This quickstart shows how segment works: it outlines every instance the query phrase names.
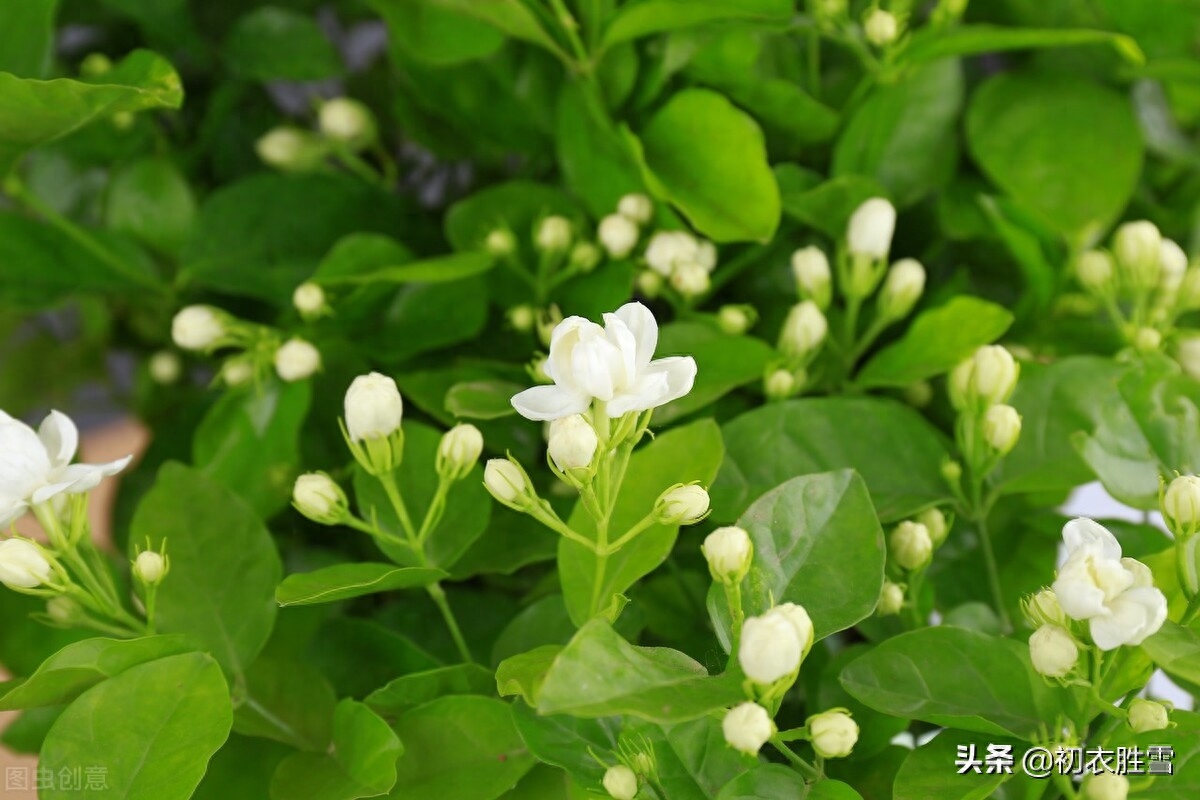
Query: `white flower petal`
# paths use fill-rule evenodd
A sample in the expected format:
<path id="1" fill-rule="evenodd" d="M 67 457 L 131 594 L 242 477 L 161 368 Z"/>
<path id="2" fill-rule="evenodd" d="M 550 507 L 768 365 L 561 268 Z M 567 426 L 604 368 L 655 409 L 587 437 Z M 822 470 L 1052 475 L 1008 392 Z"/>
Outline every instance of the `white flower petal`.
<path id="1" fill-rule="evenodd" d="M 520 415 L 530 420 L 545 421 L 556 419 L 585 411 L 590 404 L 588 396 L 581 393 L 572 392 L 560 386 L 536 386 L 518 393 L 511 399 L 511 403 Z"/>
<path id="2" fill-rule="evenodd" d="M 695 360 L 691 357 L 670 357 L 654 361 L 639 375 L 637 383 L 628 391 L 613 400 L 608 406 L 610 416 L 619 416 L 630 411 L 640 411 L 661 406 L 690 392 L 693 385 L 697 369 Z"/>
<path id="3" fill-rule="evenodd" d="M 618 309 L 613 315 L 624 323 L 632 333 L 637 343 L 636 350 L 638 369 L 643 368 L 648 365 L 653 357 L 657 345 L 658 335 L 658 327 L 657 322 L 653 314 L 646 306 L 639 302 L 630 302 Z"/>
<path id="4" fill-rule="evenodd" d="M 1139 626 L 1130 628 L 1126 633 L 1125 644 L 1136 646 L 1158 631 L 1167 618 L 1168 605 L 1164 594 L 1155 587 L 1132 589 L 1124 593 L 1109 605 L 1119 617 L 1127 607 L 1138 606 L 1142 612 L 1142 622 Z"/>
<path id="5" fill-rule="evenodd" d="M 15 501 L 0 502 L 0 529 L 6 529 L 13 522 L 24 514 L 28 508 L 28 504 L 22 500 Z"/>
<path id="6" fill-rule="evenodd" d="M 1114 559 L 1120 559 L 1122 554 L 1120 544 L 1111 532 L 1093 520 L 1086 518 L 1077 518 L 1068 522 L 1063 528 L 1063 538 L 1069 550 L 1074 550 L 1087 546 L 1094 546 L 1099 548 L 1105 558 Z"/>
<path id="7" fill-rule="evenodd" d="M 1141 562 L 1131 558 L 1122 558 L 1120 563 L 1132 576 L 1132 581 L 1131 588 L 1137 588 L 1154 587 L 1152 571 L 1146 565 Z"/>
<path id="8" fill-rule="evenodd" d="M 1072 619 L 1083 620 L 1107 613 L 1104 590 L 1096 585 L 1093 579 L 1090 567 L 1090 558 L 1087 553 L 1077 552 L 1070 557 L 1060 570 L 1052 587 L 1063 611 Z"/>
<path id="9" fill-rule="evenodd" d="M 78 445 L 78 429 L 70 418 L 58 411 L 52 410 L 39 426 L 38 435 L 46 451 L 52 466 L 56 468 L 70 463 L 74 456 Z"/>
<path id="10" fill-rule="evenodd" d="M 580 316 L 570 316 L 559 323 L 552 332 L 549 353 L 544 369 L 550 378 L 561 385 L 569 385 L 571 378 L 571 355 L 583 332 L 593 327 L 599 329 L 599 326 Z"/>
<path id="11" fill-rule="evenodd" d="M 620 352 L 621 374 L 614 377 L 614 389 L 618 391 L 629 386 L 636 380 L 639 371 L 643 365 L 638 362 L 638 342 L 634 334 L 626 324 L 614 314 L 603 314 L 607 339 Z"/>
<path id="12" fill-rule="evenodd" d="M 88 491 L 96 487 L 105 478 L 121 472 L 132 461 L 132 455 L 128 455 L 122 458 L 109 462 L 97 464 L 75 464 L 67 466 L 58 476 L 60 480 L 68 482 L 67 493 L 78 493 Z"/>

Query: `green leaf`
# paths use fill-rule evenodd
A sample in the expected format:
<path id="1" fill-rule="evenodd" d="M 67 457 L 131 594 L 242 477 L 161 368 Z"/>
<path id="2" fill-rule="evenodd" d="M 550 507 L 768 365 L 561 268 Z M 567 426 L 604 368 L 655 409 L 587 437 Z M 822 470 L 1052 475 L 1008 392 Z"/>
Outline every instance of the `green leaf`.
<path id="1" fill-rule="evenodd" d="M 884 538 L 863 480 L 849 469 L 825 474 L 796 477 L 756 499 L 736 523 L 750 534 L 754 549 L 751 569 L 743 582 L 742 598 L 746 616 L 758 616 L 780 602 L 793 602 L 803 606 L 812 618 L 816 640 L 851 626 L 873 613 L 883 584 L 885 556 Z M 723 588 L 714 584 L 708 593 L 708 607 L 723 645 L 728 650 L 733 637 Z"/>
<path id="2" fill-rule="evenodd" d="M 733 101 L 747 110 L 772 134 L 777 133 L 787 144 L 790 152 L 799 151 L 806 147 L 827 142 L 836 134 L 841 120 L 837 112 L 815 99 L 794 82 L 779 78 L 763 78 L 756 76 L 747 80 L 723 80 L 716 82 L 708 81 L 727 94 Z"/>
<path id="3" fill-rule="evenodd" d="M 53 47 L 55 16 L 59 0 L 27 0 L 19 3 L 7 3 L 0 11 L 0 72 L 11 73 L 19 77 L 40 78 L 45 75 L 49 66 Z"/>
<path id="4" fill-rule="evenodd" d="M 324 35 L 313 17 L 276 6 L 263 6 L 248 13 L 239 20 L 226 38 L 222 53 L 233 69 L 245 77 L 264 81 L 273 80 L 311 81 L 336 76 L 342 71 L 341 61 L 333 45 Z"/>
<path id="5" fill-rule="evenodd" d="M 165 657 L 193 651 L 196 647 L 184 636 L 162 635 L 129 640 L 101 638 L 88 639 L 68 645 L 44 661 L 29 679 L 4 684 L 0 693 L 0 710 L 23 709 L 67 703 L 89 688 L 134 666 Z"/>
<path id="6" fill-rule="evenodd" d="M 493 800 L 512 788 L 536 762 L 525 747 L 515 727 L 507 704 L 494 699 L 468 696 L 444 697 L 410 711 L 398 719 L 394 727 L 408 748 L 396 766 L 398 775 L 395 788 L 389 796 L 395 800 Z"/>
<path id="7" fill-rule="evenodd" d="M 557 187 L 525 181 L 510 181 L 478 192 L 451 206 L 445 217 L 445 230 L 447 238 L 456 249 L 461 251 L 482 249 L 488 233 L 499 227 L 507 227 L 516 234 L 519 246 L 530 247 L 523 239 L 533 236 L 535 225 L 543 215 L 558 214 L 571 218 L 579 216 L 580 208 L 570 197 Z M 532 256 L 534 252 L 530 249 L 525 253 Z"/>
<path id="8" fill-rule="evenodd" d="M 784 797 L 805 798 L 808 793 L 808 788 L 804 779 L 793 769 L 777 764 L 763 764 L 739 776 L 723 787 L 717 796 L 717 800 L 773 800 Z"/>
<path id="9" fill-rule="evenodd" d="M 1022 49 L 1064 47 L 1102 43 L 1111 44 L 1118 53 L 1129 62 L 1136 65 L 1144 64 L 1145 58 L 1136 41 L 1128 36 L 1101 30 L 1008 28 L 982 24 L 949 28 L 924 28 L 915 33 L 898 59 L 903 63 L 916 64 L 948 57 L 965 56 Z"/>
<path id="10" fill-rule="evenodd" d="M 546 31 L 533 13 L 518 0 L 427 0 L 430 4 L 471 17 L 487 23 L 511 37 L 533 43 L 550 51 L 565 60 L 567 56 L 552 37 Z"/>
<path id="11" fill-rule="evenodd" d="M 742 678 L 734 673 L 711 677 L 701 665 L 682 653 L 665 648 L 637 647 L 628 643 L 604 619 L 593 619 L 584 626 L 553 661 L 538 692 L 537 707 L 540 714 L 568 714 L 585 717 L 601 717 L 623 714 L 661 723 L 686 722 L 743 700 Z"/>
<path id="12" fill-rule="evenodd" d="M 910 516 L 930 506 L 949 503 L 951 497 L 939 471 L 948 455 L 938 432 L 910 407 L 879 398 L 815 398 L 771 404 L 742 415 L 722 427 L 728 453 L 711 491 L 713 509 L 721 520 L 733 520 L 756 498 L 794 476 L 847 468 L 856 470 L 865 481 L 878 516 L 885 523 Z"/>
<path id="13" fill-rule="evenodd" d="M 0 175 L 7 174 L 20 156 L 28 149 L 72 133 L 94 121 L 120 112 L 134 112 L 155 108 L 180 108 L 183 100 L 183 90 L 179 77 L 169 63 L 153 52 L 139 50 L 133 52 L 107 73 L 93 82 L 59 79 L 49 81 L 29 80 L 0 72 Z"/>
<path id="14" fill-rule="evenodd" d="M 1048 688 L 1029 662 L 1028 647 L 1024 642 L 994 637 L 961 628 L 931 627 L 908 632 L 885 641 L 844 668 L 841 679 L 844 689 L 863 703 L 884 713 L 985 734 L 1008 735 L 1030 741 L 1045 722 L 1061 712 L 1059 698 L 1064 692 Z"/>
<path id="15" fill-rule="evenodd" d="M 699 323 L 672 323 L 660 329 L 658 353 L 662 355 L 679 354 L 691 355 L 697 363 L 697 377 L 692 390 L 686 395 L 657 410 L 654 418 L 657 424 L 665 424 L 706 407 L 738 387 L 761 380 L 769 362 L 777 356 L 775 350 L 761 340 L 753 337 L 724 335 L 710 325 Z"/>
<path id="16" fill-rule="evenodd" d="M 1128 98 L 1095 82 L 1060 71 L 1007 72 L 989 79 L 976 90 L 966 117 L 966 137 L 972 155 L 983 171 L 1018 203 L 1073 240 L 1089 243 L 1118 216 L 1129 200 L 1141 170 L 1144 143 Z"/>
<path id="17" fill-rule="evenodd" d="M 299 462 L 300 433 L 308 413 L 312 392 L 311 382 L 305 381 L 288 383 L 271 379 L 266 384 L 243 390 L 226 391 L 209 410 L 196 428 L 192 453 L 194 465 L 207 476 L 239 495 L 265 520 L 286 506 L 290 497 Z"/>
<path id="18" fill-rule="evenodd" d="M 768 162 L 763 134 L 754 119 L 714 91 L 693 88 L 677 92 L 641 130 L 638 138 L 626 130 L 626 139 L 639 160 L 647 186 L 657 195 L 675 205 L 699 232 L 718 242 L 753 240 L 768 242 L 778 226 L 781 210 L 779 190 Z"/>
<path id="19" fill-rule="evenodd" d="M 497 669 L 495 677 L 497 691 L 501 697 L 520 696 L 529 706 L 537 707 L 540 689 L 547 673 L 563 649 L 561 645 L 551 644 L 537 647 L 530 651 L 509 657 L 502 662 Z"/>
<path id="20" fill-rule="evenodd" d="M 666 797 L 682 800 L 705 800 L 714 796 L 735 777 L 756 764 L 756 760 L 731 748 L 726 741 L 717 714 L 669 726 L 660 726 L 638 720 L 627 720 L 622 734 L 633 742 L 648 742 L 658 762 L 658 777 Z"/>
<path id="21" fill-rule="evenodd" d="M 156 482 L 138 506 L 131 525 L 130 545 L 158 550 L 165 539 L 171 560 L 171 574 L 158 589 L 156 622 L 160 630 L 189 634 L 208 649 L 227 672 L 238 674 L 254 659 L 269 637 L 277 611 L 273 592 L 281 578 L 281 564 L 269 533 L 257 516 L 239 497 L 198 471 L 170 461 L 161 468 Z"/>
<path id="22" fill-rule="evenodd" d="M 891 746 L 893 738 L 907 730 L 911 723 L 906 719 L 881 713 L 861 703 L 841 686 L 840 677 L 845 666 L 870 650 L 872 645 L 861 642 L 836 650 L 822 666 L 810 654 L 806 670 L 810 675 L 812 670 L 820 669 L 819 677 L 811 703 L 812 707 L 823 709 L 844 708 L 852 715 L 860 729 L 859 737 L 854 746 L 854 759 L 866 759 L 881 754 Z M 811 681 L 806 686 L 813 687 Z"/>
<path id="23" fill-rule="evenodd" d="M 627 193 L 643 191 L 643 182 L 639 168 L 613 123 L 608 112 L 586 89 L 586 85 L 578 81 L 564 82 L 559 96 L 556 114 L 555 142 L 558 161 L 566 185 L 584 201 L 592 215 L 599 218 L 614 212 L 621 197 Z"/>
<path id="24" fill-rule="evenodd" d="M 510 416 L 516 413 L 511 403 L 511 398 L 526 387 L 520 384 L 501 380 L 483 380 L 457 383 L 450 388 L 445 397 L 445 410 L 456 418 L 491 420 Z"/>
<path id="25" fill-rule="evenodd" d="M 845 235 L 850 217 L 861 204 L 872 197 L 886 197 L 888 193 L 875 179 L 857 175 L 844 175 L 829 179 L 814 187 L 784 190 L 782 195 L 783 211 L 789 216 L 824 233 L 837 242 Z"/>
<path id="26" fill-rule="evenodd" d="M 328 747 L 332 734 L 332 722 L 337 699 L 333 688 L 317 668 L 310 664 L 286 658 L 264 657 L 255 661 L 245 673 L 245 686 L 239 697 L 240 702 L 235 710 L 233 728 L 237 734 L 274 740 L 301 750 L 320 752 Z"/>
<path id="27" fill-rule="evenodd" d="M 650 35 L 704 24 L 740 20 L 768 22 L 786 21 L 793 12 L 792 4 L 786 0 L 711 0 L 701 3 L 684 0 L 636 0 L 623 6 L 606 31 L 602 44 L 606 48 L 619 43 Z"/>
<path id="28" fill-rule="evenodd" d="M 1002 306 L 969 296 L 958 296 L 941 306 L 922 312 L 901 339 L 885 348 L 872 358 L 857 375 L 855 382 L 862 387 L 903 387 L 947 372 L 973 353 L 978 347 L 995 341 L 1008 329 L 1014 316 Z"/>
<path id="29" fill-rule="evenodd" d="M 712 481 L 724 452 L 720 431 L 712 420 L 706 419 L 667 432 L 633 454 L 611 516 L 609 541 L 613 541 L 645 517 L 652 509 L 659 495 L 673 484 L 700 481 L 704 486 Z M 609 557 L 600 580 L 598 557 L 592 550 L 565 538 L 559 541 L 559 573 L 568 610 L 574 623 L 581 625 L 609 606 L 613 597 L 621 594 L 664 561 L 671 552 L 678 534 L 678 527 L 653 524 Z M 579 533 L 594 540 L 597 535 L 593 521 L 580 502 L 567 523 Z"/>
<path id="30" fill-rule="evenodd" d="M 381 269 L 412 262 L 415 258 L 409 249 L 385 235 L 366 233 L 351 233 L 338 240 L 321 261 L 311 279 L 326 286 L 357 282 L 363 277 Z"/>
<path id="31" fill-rule="evenodd" d="M 228 740 L 214 756 L 192 800 L 228 800 L 232 798 L 270 798 L 270 782 L 276 769 L 283 758 L 292 753 L 292 749 L 274 741 L 231 734 Z"/>
<path id="32" fill-rule="evenodd" d="M 393 42 L 413 57 L 432 64 L 445 66 L 488 56 L 500 48 L 505 40 L 503 34 L 493 26 L 457 10 L 445 7 L 434 0 L 369 0 L 368 4 L 379 13 L 388 27 L 389 36 Z"/>
<path id="33" fill-rule="evenodd" d="M 621 724 L 620 718 L 583 719 L 568 715 L 542 716 L 523 703 L 517 702 L 511 706 L 513 718 L 523 741 L 538 761 L 564 769 L 582 786 L 600 785 L 606 768 L 595 760 L 590 754 L 616 750 Z"/>
<path id="34" fill-rule="evenodd" d="M 271 800 L 354 800 L 358 798 L 379 796 L 389 791 L 396 783 L 396 761 L 403 751 L 402 741 L 385 722 L 365 705 L 346 698 L 338 704 L 334 714 L 331 752 L 324 754 L 295 753 L 281 762 L 271 784 Z"/>
<path id="35" fill-rule="evenodd" d="M 104 767 L 107 790 L 90 792 L 96 798 L 131 800 L 185 800 L 191 796 L 205 772 L 209 759 L 226 740 L 233 720 L 228 689 L 218 664 L 205 654 L 191 653 L 167 657 L 134 667 L 90 689 L 71 704 L 54 725 L 42 749 L 39 767 L 55 773 L 88 765 Z M 65 800 L 78 797 L 78 790 L 60 785 L 39 793 L 45 800 Z"/>
<path id="36" fill-rule="evenodd" d="M 1162 670 L 1172 677 L 1194 685 L 1200 685 L 1200 635 L 1194 630 L 1167 620 L 1160 630 L 1141 644 L 1145 651 Z"/>
<path id="37" fill-rule="evenodd" d="M 1189 800 L 1200 793 L 1200 739 L 1200 716 L 1193 712 L 1178 710 L 1171 713 L 1171 719 L 1178 727 L 1140 734 L 1132 738 L 1132 745 L 1140 748 L 1144 754 L 1150 746 L 1167 746 L 1175 753 L 1171 759 L 1172 774 L 1153 778 L 1149 786 L 1144 788 L 1140 784 L 1135 795 L 1140 800 Z"/>
<path id="38" fill-rule="evenodd" d="M 310 572 L 289 575 L 276 589 L 276 599 L 281 607 L 326 603 L 395 590 L 427 586 L 446 577 L 447 573 L 437 569 L 407 568 L 378 563 L 343 563 Z"/>
<path id="39" fill-rule="evenodd" d="M 907 207 L 947 183 L 953 174 L 957 158 L 957 126 L 964 95 L 962 70 L 957 60 L 948 59 L 920 66 L 893 84 L 878 85 L 847 122 L 835 146 L 833 160 L 833 176 L 854 174 L 872 177 L 885 187 L 898 206 Z"/>
<path id="40" fill-rule="evenodd" d="M 455 281 L 487 272 L 496 264 L 491 256 L 482 252 L 464 252 L 430 258 L 401 265 L 389 266 L 361 274 L 330 277 L 317 274 L 325 285 L 377 283 L 433 283 Z"/>
<path id="41" fill-rule="evenodd" d="M 189 237 L 195 218 L 196 202 L 191 188 L 183 174 L 168 160 L 156 157 L 148 157 L 128 164 L 114 174 L 110 183 L 105 208 L 105 223 L 110 229 L 132 236 L 160 253 L 171 255 L 177 254 Z"/>
<path id="42" fill-rule="evenodd" d="M 373 710 L 382 715 L 390 717 L 399 715 L 413 708 L 444 696 L 455 695 L 491 695 L 495 692 L 496 680 L 490 671 L 475 664 L 460 664 L 405 675 L 392 681 L 368 695 L 363 701 Z"/>
<path id="43" fill-rule="evenodd" d="M 893 800 L 924 800 L 935 797 L 941 800 L 984 800 L 991 797 L 1000 785 L 1013 777 L 1013 773 L 991 772 L 980 774 L 970 771 L 961 774 L 954 766 L 959 746 L 974 747 L 977 759 L 984 760 L 991 745 L 1009 746 L 1017 762 L 1025 749 L 1021 741 L 991 735 L 983 740 L 979 734 L 945 729 L 929 742 L 912 751 L 904 761 L 896 777 Z"/>

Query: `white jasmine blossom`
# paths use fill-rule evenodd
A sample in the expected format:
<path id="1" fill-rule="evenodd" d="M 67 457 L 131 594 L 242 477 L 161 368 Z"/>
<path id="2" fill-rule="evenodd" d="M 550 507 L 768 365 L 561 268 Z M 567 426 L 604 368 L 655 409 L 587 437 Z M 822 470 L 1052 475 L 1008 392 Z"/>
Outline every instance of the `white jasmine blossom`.
<path id="1" fill-rule="evenodd" d="M 722 721 L 722 729 L 726 742 L 735 749 L 749 755 L 757 755 L 762 746 L 775 734 L 776 728 L 766 709 L 754 702 L 744 702 L 728 710 Z"/>
<path id="2" fill-rule="evenodd" d="M 791 260 L 792 272 L 802 299 L 811 300 L 822 310 L 827 309 L 832 298 L 832 276 L 829 261 L 824 251 L 814 245 L 794 251 Z"/>
<path id="3" fill-rule="evenodd" d="M 618 764 L 607 769 L 602 782 L 605 789 L 613 800 L 633 800 L 638 792 L 638 779 L 636 773 L 629 767 L 623 764 Z"/>
<path id="4" fill-rule="evenodd" d="M 885 259 L 889 252 L 896 222 L 896 212 L 894 207 L 888 200 L 881 198 L 871 198 L 860 205 L 850 217 L 847 234 L 847 247 L 852 255 L 874 260 Z"/>
<path id="5" fill-rule="evenodd" d="M 808 717 L 807 724 L 813 749 L 821 758 L 843 758 L 851 754 L 859 735 L 859 727 L 846 710 L 834 709 Z"/>
<path id="6" fill-rule="evenodd" d="M 388 437 L 400 428 L 403 412 L 403 402 L 394 380 L 379 373 L 374 372 L 354 378 L 345 395 L 344 406 L 345 423 L 350 439 L 354 442 Z"/>
<path id="7" fill-rule="evenodd" d="M 607 252 L 609 256 L 615 259 L 623 259 L 629 255 L 638 242 L 639 232 L 637 224 L 628 217 L 621 214 L 612 214 L 601 220 L 597 230 L 597 235 L 601 244 Z"/>
<path id="8" fill-rule="evenodd" d="M 753 546 L 748 533 L 743 529 L 733 525 L 716 529 L 706 537 L 701 549 L 714 579 L 723 582 L 738 583 L 746 575 L 752 562 Z"/>
<path id="9" fill-rule="evenodd" d="M 34 589 L 49 583 L 53 575 L 53 567 L 41 548 L 33 542 L 18 538 L 14 538 L 0 541 L 0 583 L 12 589 Z"/>
<path id="10" fill-rule="evenodd" d="M 185 350 L 198 351 L 210 350 L 223 342 L 227 333 L 226 319 L 224 313 L 210 306 L 193 305 L 184 308 L 175 315 L 172 324 L 172 337 L 176 345 Z"/>
<path id="11" fill-rule="evenodd" d="M 591 423 L 581 415 L 575 414 L 551 421 L 549 431 L 548 452 L 555 465 L 564 472 L 577 469 L 586 469 L 591 465 L 599 445 L 598 437 Z"/>
<path id="12" fill-rule="evenodd" d="M 1030 657 L 1035 669 L 1039 674 L 1053 678 L 1061 678 L 1071 672 L 1076 666 L 1079 656 L 1079 649 L 1073 638 L 1066 629 L 1057 625 L 1049 624 L 1038 628 L 1029 638 Z"/>
<path id="13" fill-rule="evenodd" d="M 653 204 L 649 197 L 640 193 L 633 193 L 622 196 L 618 203 L 618 213 L 641 226 L 650 221 L 653 215 Z"/>
<path id="14" fill-rule="evenodd" d="M 320 353 L 314 345 L 302 339 L 294 337 L 279 347 L 274 356 L 274 363 L 277 374 L 284 380 L 290 382 L 307 379 L 317 372 L 321 366 L 321 358 Z"/>

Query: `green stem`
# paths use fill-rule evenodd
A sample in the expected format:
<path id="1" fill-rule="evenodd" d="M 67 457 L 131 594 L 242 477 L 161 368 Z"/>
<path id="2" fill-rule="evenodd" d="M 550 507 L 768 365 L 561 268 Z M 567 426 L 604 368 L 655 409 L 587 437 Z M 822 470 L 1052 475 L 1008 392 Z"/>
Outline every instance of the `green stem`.
<path id="1" fill-rule="evenodd" d="M 592 65 L 585 47 L 578 33 L 578 24 L 562 0 L 550 0 L 550 4 L 557 18 L 559 25 L 565 33 L 575 58 L 576 69 L 581 74 L 590 76 Z"/>
<path id="2" fill-rule="evenodd" d="M 447 495 L 452 482 L 443 478 L 439 478 L 439 483 L 433 499 L 427 511 L 417 536 L 417 544 L 423 547 L 424 543 L 427 538 L 437 526 L 444 514 Z"/>
<path id="3" fill-rule="evenodd" d="M 813 780 L 819 780 L 822 776 L 821 772 L 797 754 L 784 742 L 775 737 L 770 740 L 772 745 L 799 771 L 808 779 Z"/>
<path id="4" fill-rule="evenodd" d="M 741 597 L 740 582 L 724 581 L 722 583 L 731 618 L 732 635 L 731 640 L 731 652 L 737 653 L 737 644 L 740 639 L 740 635 L 745 616 Z"/>
<path id="5" fill-rule="evenodd" d="M 597 540 L 595 545 L 596 561 L 593 578 L 593 589 L 590 607 L 592 616 L 598 614 L 600 610 L 603 583 L 605 578 L 609 553 L 608 548 L 608 528 L 616 494 L 611 483 L 612 462 L 610 421 L 604 403 L 597 401 L 593 408 L 593 416 L 598 437 L 603 454 L 596 479 L 599 484 L 599 495 L 603 512 L 602 516 L 596 520 Z"/>
<path id="6" fill-rule="evenodd" d="M 910 576 L 908 587 L 908 591 L 910 598 L 908 606 L 909 615 L 914 629 L 922 628 L 925 623 L 920 614 L 920 593 L 923 581 L 925 569 L 914 571 Z"/>
<path id="7" fill-rule="evenodd" d="M 1055 785 L 1067 800 L 1078 800 L 1078 795 L 1069 776 L 1063 774 L 1056 771 L 1052 773 L 1051 777 Z"/>
<path id="8" fill-rule="evenodd" d="M 981 515 L 975 520 L 986 567 L 989 586 L 994 604 L 1002 625 L 1003 632 L 1008 633 L 1012 631 L 1012 624 L 1006 608 L 998 568 L 989 533 L 985 513 Z"/>
<path id="9" fill-rule="evenodd" d="M 583 546 L 595 553 L 599 553 L 597 543 L 588 539 L 570 527 L 558 517 L 548 503 L 541 506 L 536 506 L 528 510 L 529 515 L 539 522 L 562 536 Z"/>
<path id="10" fill-rule="evenodd" d="M 1200 593 L 1191 599 L 1180 621 L 1181 626 L 1187 627 L 1200 616 Z"/>
<path id="11" fill-rule="evenodd" d="M 632 527 L 624 534 L 612 543 L 608 545 L 605 554 L 610 555 L 620 550 L 622 546 L 655 523 L 657 519 L 656 513 L 652 511 Z"/>
<path id="12" fill-rule="evenodd" d="M 335 150 L 334 154 L 338 161 L 356 175 L 371 184 L 386 189 L 391 189 L 384 177 L 369 164 L 357 154 L 344 147 Z"/>
<path id="13" fill-rule="evenodd" d="M 426 587 L 429 594 L 441 612 L 461 657 L 465 663 L 471 664 L 475 663 L 444 592 L 438 581 Z"/>
<path id="14" fill-rule="evenodd" d="M 416 532 L 402 496 L 395 481 L 394 473 L 386 472 L 378 476 L 381 483 L 412 547 L 420 553 L 416 537 Z"/>
<path id="15" fill-rule="evenodd" d="M 810 95 L 817 101 L 820 97 L 820 34 L 815 28 L 810 28 L 807 37 L 807 54 L 808 86 Z"/>

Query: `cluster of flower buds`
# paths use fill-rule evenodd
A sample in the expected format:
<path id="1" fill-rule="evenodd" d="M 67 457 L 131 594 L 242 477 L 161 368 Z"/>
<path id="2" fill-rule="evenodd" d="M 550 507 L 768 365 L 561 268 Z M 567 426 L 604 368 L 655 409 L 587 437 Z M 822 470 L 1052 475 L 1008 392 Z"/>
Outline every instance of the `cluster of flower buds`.
<path id="1" fill-rule="evenodd" d="M 684 230 L 658 231 L 651 237 L 643 255 L 648 268 L 639 278 L 637 287 L 648 297 L 656 297 L 665 282 L 686 301 L 692 301 L 707 293 L 711 287 L 711 275 L 717 264 L 718 251 L 712 242 L 695 236 Z"/>
<path id="2" fill-rule="evenodd" d="M 221 349 L 238 351 L 227 355 L 219 371 L 219 379 L 230 387 L 243 386 L 259 379 L 271 367 L 282 380 L 292 382 L 308 379 L 321 369 L 322 363 L 320 351 L 305 339 L 295 336 L 286 339 L 275 329 L 241 320 L 221 309 L 208 305 L 191 305 L 180 310 L 172 320 L 172 340 L 182 350 L 210 354 Z M 326 312 L 324 293 L 317 284 L 307 283 L 298 287 L 296 303 L 301 313 L 318 316 Z M 308 304 L 319 298 L 319 302 Z"/>
<path id="3" fill-rule="evenodd" d="M 1176 550 L 1176 561 L 1180 587 L 1188 600 L 1193 602 L 1200 593 L 1200 477 L 1193 475 L 1181 475 L 1174 478 L 1160 493 L 1160 508 L 1165 522 L 1174 537 Z"/>
<path id="4" fill-rule="evenodd" d="M 928 508 L 912 519 L 902 521 L 891 530 L 887 539 L 890 573 L 897 580 L 885 579 L 876 609 L 877 614 L 884 616 L 899 614 L 904 607 L 909 589 L 918 587 L 921 576 L 932 561 L 933 554 L 946 540 L 951 523 L 939 508 Z M 915 604 L 919 601 L 914 593 L 911 602 Z"/>
<path id="5" fill-rule="evenodd" d="M 618 746 L 618 763 L 610 766 L 605 764 L 606 770 L 602 780 L 603 788 L 613 800 L 635 800 L 643 784 L 657 785 L 659 780 L 657 761 L 652 743 L 644 737 L 638 737 L 633 741 L 623 736 Z"/>
<path id="6" fill-rule="evenodd" d="M 1009 350 L 999 345 L 982 346 L 969 358 L 960 363 L 949 375 L 948 386 L 951 403 L 958 413 L 956 437 L 960 449 L 975 480 L 981 480 L 1017 445 L 1022 427 L 1021 417 L 1014 407 L 1007 404 L 1018 383 L 1020 366 Z"/>
<path id="7" fill-rule="evenodd" d="M 275 127 L 259 138 L 256 144 L 256 151 L 260 159 L 269 166 L 288 172 L 307 172 L 317 169 L 329 158 L 355 158 L 354 154 L 373 146 L 378 140 L 378 131 L 374 115 L 365 104 L 348 97 L 339 97 L 322 102 L 317 109 L 317 125 L 315 131 L 289 125 Z"/>

